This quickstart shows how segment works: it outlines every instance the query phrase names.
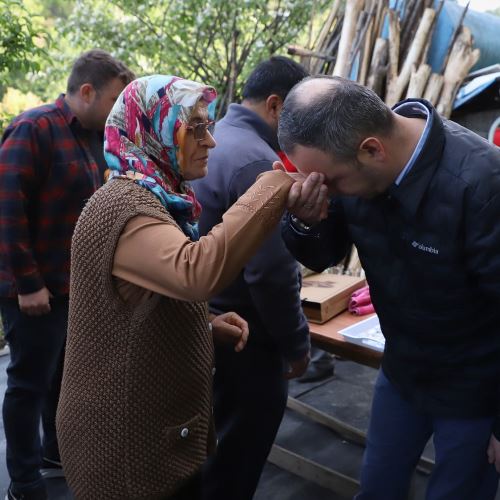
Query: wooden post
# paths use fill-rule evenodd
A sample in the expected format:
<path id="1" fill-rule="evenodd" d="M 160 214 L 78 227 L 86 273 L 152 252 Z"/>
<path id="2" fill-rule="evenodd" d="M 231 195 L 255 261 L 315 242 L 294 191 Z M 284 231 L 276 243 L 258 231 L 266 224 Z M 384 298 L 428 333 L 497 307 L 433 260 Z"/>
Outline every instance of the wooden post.
<path id="1" fill-rule="evenodd" d="M 406 96 L 408 98 L 420 98 L 423 96 L 429 77 L 431 73 L 431 67 L 426 64 L 421 64 L 417 71 L 415 67 L 413 68 Z"/>
<path id="2" fill-rule="evenodd" d="M 410 78 L 412 66 L 418 62 L 423 51 L 435 16 L 435 11 L 428 7 L 424 12 L 423 16 L 400 73 L 397 79 L 390 82 L 386 98 L 386 102 L 389 106 L 393 106 L 401 97 L 408 84 Z"/>
<path id="3" fill-rule="evenodd" d="M 396 84 L 398 73 L 399 54 L 400 32 L 400 21 L 398 12 L 391 9 L 389 12 L 389 65 L 387 77 L 388 79 L 387 84 L 388 88 Z"/>
<path id="4" fill-rule="evenodd" d="M 461 31 L 456 40 L 450 53 L 448 62 L 444 74 L 444 83 L 440 99 L 437 108 L 438 112 L 446 117 L 450 116 L 454 99 L 461 83 L 467 75 L 472 67 L 479 60 L 480 54 L 479 49 L 472 50 L 473 41 L 471 31 L 463 25 Z"/>
<path id="5" fill-rule="evenodd" d="M 366 33 L 364 47 L 362 51 L 362 57 L 360 66 L 360 70 L 358 78 L 358 82 L 365 86 L 367 78 L 369 65 L 373 55 L 372 50 L 372 39 L 375 19 L 372 16 L 369 20 L 369 26 Z"/>
<path id="6" fill-rule="evenodd" d="M 367 80 L 367 86 L 375 92 L 382 98 L 382 90 L 383 79 L 387 71 L 386 66 L 388 54 L 388 43 L 387 39 L 381 38 L 377 38 L 375 44 L 370 68 Z"/>
<path id="7" fill-rule="evenodd" d="M 349 64 L 349 58 L 352 46 L 354 41 L 354 37 L 356 32 L 357 20 L 363 8 L 364 0 L 350 0 L 348 9 L 346 9 L 339 46 L 337 58 L 333 73 L 335 76 L 348 77 L 350 69 Z"/>
<path id="8" fill-rule="evenodd" d="M 462 25 L 466 15 L 469 7 L 470 1 L 466 5 L 463 10 L 453 33 L 450 40 L 446 54 L 444 58 L 440 73 L 444 74 L 450 56 L 456 41 L 461 32 Z"/>
<path id="9" fill-rule="evenodd" d="M 330 11 L 327 19 L 317 39 L 314 44 L 314 48 L 318 51 L 322 51 L 323 47 L 325 44 L 327 37 L 333 26 L 333 24 L 338 12 L 340 4 L 340 0 L 335 0 Z"/>
<path id="10" fill-rule="evenodd" d="M 428 81 L 428 83 L 424 93 L 424 99 L 425 99 L 432 103 L 435 107 L 438 103 L 443 85 L 443 75 L 436 73 L 432 73 Z"/>
<path id="11" fill-rule="evenodd" d="M 388 10 L 388 0 L 379 0 L 378 2 L 375 23 L 374 35 L 377 38 L 381 37 L 384 24 L 385 20 Z"/>
<path id="12" fill-rule="evenodd" d="M 311 58 L 313 57 L 316 58 L 329 61 L 334 60 L 335 58 L 324 53 L 310 50 L 304 48 L 297 45 L 289 45 L 286 52 L 290 55 L 294 55 L 298 56 L 302 58 L 306 57 Z"/>

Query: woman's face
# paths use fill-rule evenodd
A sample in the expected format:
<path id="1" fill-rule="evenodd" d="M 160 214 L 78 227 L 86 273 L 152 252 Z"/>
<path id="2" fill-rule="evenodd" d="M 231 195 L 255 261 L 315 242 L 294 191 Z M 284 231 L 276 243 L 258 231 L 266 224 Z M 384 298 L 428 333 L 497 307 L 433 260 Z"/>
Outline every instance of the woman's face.
<path id="1" fill-rule="evenodd" d="M 207 166 L 209 149 L 215 147 L 216 143 L 213 137 L 207 129 L 203 139 L 199 140 L 195 139 L 195 131 L 190 127 L 209 122 L 208 116 L 207 103 L 200 100 L 194 108 L 188 123 L 182 124 L 177 133 L 177 138 L 179 146 L 177 153 L 177 158 L 180 168 L 180 172 L 183 178 L 187 180 L 192 180 L 204 177 L 207 173 Z"/>

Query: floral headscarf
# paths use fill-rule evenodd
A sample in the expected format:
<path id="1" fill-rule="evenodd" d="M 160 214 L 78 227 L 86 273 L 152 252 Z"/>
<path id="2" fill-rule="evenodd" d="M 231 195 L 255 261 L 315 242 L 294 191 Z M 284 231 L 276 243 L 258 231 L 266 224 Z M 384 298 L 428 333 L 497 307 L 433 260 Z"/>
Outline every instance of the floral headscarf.
<path id="1" fill-rule="evenodd" d="M 116 102 L 106 122 L 105 132 L 104 155 L 110 170 L 108 180 L 117 177 L 127 177 L 154 193 L 174 218 L 185 234 L 193 240 L 199 239 L 198 222 L 201 208 L 192 189 L 183 178 L 176 154 L 179 147 L 175 136 L 182 123 L 187 123 L 195 105 L 202 99 L 208 103 L 209 119 L 213 119 L 217 92 L 211 87 L 173 76 L 156 75 L 137 79 L 129 84 L 123 91 Z"/>

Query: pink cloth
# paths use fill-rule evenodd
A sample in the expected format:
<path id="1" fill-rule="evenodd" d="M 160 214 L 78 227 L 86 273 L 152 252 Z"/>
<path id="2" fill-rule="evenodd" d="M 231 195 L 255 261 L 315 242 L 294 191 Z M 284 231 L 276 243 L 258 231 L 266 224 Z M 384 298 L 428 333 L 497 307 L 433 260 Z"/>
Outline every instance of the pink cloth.
<path id="1" fill-rule="evenodd" d="M 351 309 L 349 309 L 352 314 L 360 316 L 363 315 L 371 314 L 375 312 L 373 305 L 370 302 L 370 304 L 363 306 L 358 307 L 354 307 Z"/>
<path id="2" fill-rule="evenodd" d="M 365 315 L 370 314 L 375 312 L 374 308 L 372 304 L 370 295 L 369 286 L 364 287 L 359 289 L 352 293 L 348 306 L 348 310 L 353 314 L 358 315 Z"/>

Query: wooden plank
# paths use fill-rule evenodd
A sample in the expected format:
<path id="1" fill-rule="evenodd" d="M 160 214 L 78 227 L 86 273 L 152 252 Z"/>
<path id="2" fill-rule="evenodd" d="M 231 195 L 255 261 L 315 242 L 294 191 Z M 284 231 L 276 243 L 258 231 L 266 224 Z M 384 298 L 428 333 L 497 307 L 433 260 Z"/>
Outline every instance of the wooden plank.
<path id="1" fill-rule="evenodd" d="M 313 407 L 295 398 L 288 397 L 287 404 L 287 408 L 298 413 L 303 416 L 332 430 L 348 441 L 364 446 L 366 445 L 366 433 L 332 416 L 320 411 Z M 434 466 L 434 461 L 425 457 L 421 457 L 417 465 L 417 469 L 427 475 L 431 473 Z"/>
<path id="2" fill-rule="evenodd" d="M 267 461 L 283 469 L 332 491 L 344 497 L 351 499 L 359 491 L 359 482 L 347 476 L 283 448 L 277 445 L 273 445 Z"/>
<path id="3" fill-rule="evenodd" d="M 292 397 L 288 397 L 287 404 L 287 408 L 288 408 L 308 418 L 308 419 L 318 423 L 332 430 L 347 440 L 364 446 L 366 442 L 366 434 L 358 429 L 347 424 L 323 412 Z"/>
<path id="4" fill-rule="evenodd" d="M 373 368 L 379 368 L 383 353 L 367 347 L 349 342 L 338 332 L 343 329 L 367 318 L 371 316 L 356 316 L 346 311 L 342 313 L 323 324 L 319 324 L 309 323 L 311 338 L 315 345 L 328 352 Z"/>

